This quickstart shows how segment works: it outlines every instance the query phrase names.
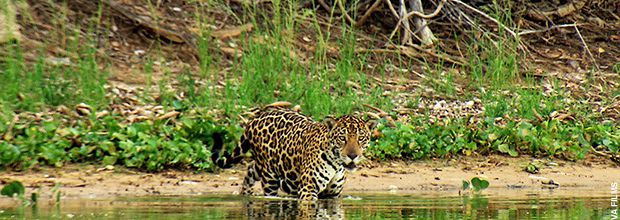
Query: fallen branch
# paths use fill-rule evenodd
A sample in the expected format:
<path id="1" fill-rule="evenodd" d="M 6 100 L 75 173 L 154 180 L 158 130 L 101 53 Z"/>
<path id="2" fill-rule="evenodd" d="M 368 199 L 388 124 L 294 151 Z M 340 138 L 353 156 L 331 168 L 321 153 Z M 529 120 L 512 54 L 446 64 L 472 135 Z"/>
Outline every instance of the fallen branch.
<path id="1" fill-rule="evenodd" d="M 537 112 L 535 108 L 532 108 L 532 112 L 539 122 L 542 122 L 546 120 Z"/>
<path id="2" fill-rule="evenodd" d="M 431 51 L 432 50 L 425 49 L 417 45 L 409 45 L 409 47 L 400 46 L 396 46 L 396 48 L 400 49 L 402 51 L 409 50 L 413 50 L 410 48 L 413 48 L 435 57 L 438 59 L 444 60 L 457 65 L 465 66 L 465 60 L 464 60 L 459 57 L 453 57 L 455 56 L 437 54 Z"/>
<path id="3" fill-rule="evenodd" d="M 377 114 L 370 112 L 365 112 L 368 116 L 374 119 L 378 119 L 383 118 L 386 120 L 388 126 L 392 127 L 396 127 L 396 123 L 394 119 L 386 112 L 381 109 L 378 108 L 370 105 L 369 104 L 365 104 L 363 105 L 374 110 L 378 112 Z"/>
<path id="4" fill-rule="evenodd" d="M 438 59 L 444 60 L 448 62 L 462 66 L 465 66 L 465 61 L 458 57 L 454 57 L 449 55 L 442 55 L 431 52 L 424 49 L 416 45 L 413 44 L 408 46 L 399 46 L 393 45 L 394 49 L 356 49 L 355 52 L 358 53 L 388 53 L 401 54 L 407 56 L 411 58 L 427 58 L 419 53 L 415 53 L 411 47 L 422 51 L 427 54 L 437 58 Z"/>
<path id="5" fill-rule="evenodd" d="M 378 9 L 382 2 L 382 0 L 376 0 L 375 2 L 365 13 L 355 24 L 358 27 L 362 26 L 370 16 L 372 13 Z"/>
<path id="6" fill-rule="evenodd" d="M 401 17 L 400 16 L 398 12 L 395 9 L 392 4 L 390 0 L 385 0 L 385 1 L 393 15 L 394 16 L 397 18 Z M 389 36 L 388 41 L 392 41 L 391 40 L 398 30 L 399 27 L 401 23 L 401 22 L 400 18 L 396 26 Z"/>
<path id="7" fill-rule="evenodd" d="M 607 158 L 615 162 L 616 163 L 620 164 L 620 155 L 616 155 L 605 153 L 607 152 L 602 152 L 597 150 L 593 147 L 591 145 L 591 150 L 597 155 Z"/>
<path id="8" fill-rule="evenodd" d="M 333 10 L 330 6 L 325 3 L 324 0 L 317 0 L 322 7 L 327 11 L 332 12 Z"/>

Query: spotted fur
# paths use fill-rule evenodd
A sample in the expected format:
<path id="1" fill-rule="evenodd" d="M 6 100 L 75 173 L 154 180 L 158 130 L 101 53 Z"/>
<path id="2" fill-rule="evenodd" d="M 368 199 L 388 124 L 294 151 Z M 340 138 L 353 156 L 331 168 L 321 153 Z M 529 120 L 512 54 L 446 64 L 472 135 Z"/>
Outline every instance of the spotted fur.
<path id="1" fill-rule="evenodd" d="M 212 158 L 218 166 L 225 168 L 241 161 L 247 151 L 252 150 L 252 160 L 242 186 L 242 193 L 246 195 L 252 195 L 252 187 L 256 181 L 261 181 L 265 196 L 277 196 L 279 190 L 289 194 L 296 195 L 303 200 L 314 200 L 321 198 L 338 197 L 342 191 L 345 180 L 345 169 L 354 169 L 363 157 L 363 151 L 368 145 L 371 131 L 376 123 L 372 121 L 366 121 L 357 116 L 348 115 L 337 118 L 327 118 L 322 122 L 317 122 L 302 114 L 288 109 L 270 107 L 258 111 L 253 118 L 248 121 L 244 133 L 232 154 L 227 153 L 221 149 L 222 141 L 221 135 L 214 136 L 216 146 L 213 151 Z"/>

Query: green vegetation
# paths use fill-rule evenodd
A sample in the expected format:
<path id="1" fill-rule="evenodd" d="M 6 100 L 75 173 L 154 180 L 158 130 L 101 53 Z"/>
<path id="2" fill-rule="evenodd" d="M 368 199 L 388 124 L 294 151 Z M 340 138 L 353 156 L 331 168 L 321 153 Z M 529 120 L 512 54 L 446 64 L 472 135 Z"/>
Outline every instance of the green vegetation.
<path id="1" fill-rule="evenodd" d="M 101 35 L 101 7 L 83 36 L 78 24 L 60 25 L 52 40 L 63 40 L 68 58 L 49 58 L 42 50 L 34 60 L 28 60 L 20 43 L 3 44 L 0 49 L 10 55 L 0 59 L 0 168 L 23 170 L 39 165 L 60 166 L 66 163 L 99 163 L 107 165 L 119 165 L 153 171 L 171 168 L 210 170 L 214 168 L 209 159 L 212 132 L 225 132 L 228 146 L 234 145 L 241 131 L 238 116 L 247 109 L 282 100 L 301 105 L 302 111 L 318 120 L 330 114 L 341 115 L 356 111 L 367 111 L 362 106 L 367 104 L 389 111 L 396 107 L 396 94 L 376 83 L 371 77 L 385 78 L 387 66 L 394 66 L 390 59 L 369 69 L 367 56 L 355 51 L 359 46 L 358 31 L 348 25 L 324 27 L 312 10 L 297 11 L 291 4 L 274 0 L 272 11 L 248 6 L 243 16 L 230 16 L 241 23 L 250 21 L 257 29 L 250 33 L 245 33 L 238 47 L 243 48 L 243 56 L 230 58 L 230 67 L 224 67 L 223 55 L 213 51 L 217 44 L 206 27 L 211 21 L 209 16 L 197 15 L 196 19 L 202 28 L 196 43 L 200 60 L 197 69 L 184 68 L 178 74 L 164 68 L 163 78 L 153 80 L 154 64 L 161 57 L 149 57 L 143 70 L 148 78 L 140 102 L 180 112 L 177 118 L 159 120 L 154 118 L 130 123 L 117 112 L 101 117 L 90 114 L 80 116 L 54 115 L 51 119 L 15 118 L 19 113 L 48 111 L 62 105 L 69 106 L 85 103 L 93 107 L 92 111 L 108 110 L 117 97 L 107 96 L 108 60 L 101 58 L 96 49 L 100 41 L 83 37 Z M 410 115 L 408 119 L 391 126 L 384 118 L 378 126 L 380 137 L 373 140 L 367 155 L 376 159 L 416 159 L 493 154 L 546 156 L 580 160 L 594 150 L 618 154 L 620 147 L 620 129 L 617 122 L 610 121 L 599 112 L 593 112 L 588 100 L 563 90 L 556 82 L 546 82 L 522 72 L 518 40 L 505 35 L 500 29 L 499 35 L 471 36 L 472 42 L 464 51 L 468 61 L 462 69 L 465 75 L 451 69 L 441 60 L 435 64 L 424 60 L 430 71 L 422 84 L 434 89 L 439 97 L 479 99 L 484 110 L 481 115 L 430 121 L 430 116 Z M 313 57 L 306 57 L 295 44 L 296 40 L 304 37 L 314 38 Z M 497 9 L 496 19 L 511 24 L 510 15 Z M 406 107 L 415 108 L 420 100 L 417 96 L 406 101 Z M 67 22 L 66 15 L 58 13 L 58 23 Z M 406 58 L 399 57 L 396 68 L 408 68 L 399 63 Z M 550 83 L 551 90 L 543 88 L 542 83 Z M 620 64 L 612 68 L 618 73 Z M 214 6 L 229 7 L 211 2 Z M 563 112 L 566 117 L 555 117 Z"/>
<path id="2" fill-rule="evenodd" d="M 25 192 L 25 189 L 22 183 L 18 181 L 14 181 L 6 185 L 1 189 L 0 194 L 0 195 L 9 196 L 7 197 L 22 196 L 22 198 Z"/>
<path id="3" fill-rule="evenodd" d="M 27 206 L 31 204 L 36 204 L 36 203 L 38 199 L 38 193 L 35 192 L 31 193 L 31 197 L 30 200 L 25 197 L 25 188 L 21 182 L 19 181 L 14 181 L 10 183 L 3 186 L 0 192 L 0 195 L 11 197 L 17 197 L 22 203 L 22 205 Z"/>
<path id="4" fill-rule="evenodd" d="M 531 162 L 527 164 L 524 170 L 529 173 L 534 174 L 539 173 L 540 171 L 540 165 L 539 163 Z"/>
<path id="5" fill-rule="evenodd" d="M 178 102 L 185 107 L 207 107 L 225 110 L 224 114 L 235 120 L 234 116 L 248 108 L 267 104 L 281 100 L 285 100 L 300 104 L 305 113 L 320 118 L 333 114 L 340 115 L 349 113 L 355 110 L 360 110 L 360 106 L 365 103 L 387 108 L 393 107 L 388 97 L 384 97 L 380 95 L 383 91 L 380 87 L 373 87 L 366 76 L 361 70 L 364 62 L 363 57 L 359 57 L 354 54 L 355 40 L 351 30 L 344 29 L 340 43 L 340 57 L 334 61 L 335 68 L 331 68 L 317 59 L 304 64 L 298 59 L 289 40 L 278 34 L 266 32 L 256 32 L 246 43 L 243 58 L 233 66 L 233 70 L 225 75 L 225 85 L 218 87 L 216 80 L 208 81 L 206 86 L 198 86 L 197 81 L 205 80 L 189 74 L 184 74 L 181 80 L 181 87 L 178 92 L 184 92 L 188 97 L 183 100 L 174 100 L 174 95 L 165 96 L 168 100 L 163 100 L 164 104 Z M 211 75 L 209 79 L 217 79 L 218 75 Z M 359 95 L 362 91 L 371 95 Z M 219 90 L 207 90 L 211 87 Z M 280 45 L 275 48 L 271 45 Z"/>
<path id="6" fill-rule="evenodd" d="M 79 26 L 69 31 L 65 25 L 61 25 L 55 34 L 65 46 L 64 50 L 57 50 L 69 57 L 50 57 L 45 54 L 45 48 L 39 48 L 41 52 L 25 51 L 19 42 L 11 42 L 4 44 L 0 44 L 0 50 L 3 54 L 0 58 L 0 87 L 2 91 L 0 95 L 0 107 L 5 110 L 20 111 L 39 111 L 47 106 L 68 105 L 74 105 L 82 102 L 89 103 L 93 106 L 102 107 L 106 104 L 104 84 L 107 83 L 107 72 L 99 67 L 100 61 L 97 57 L 97 38 L 83 38 Z M 100 34 L 95 31 L 100 24 L 92 21 L 92 25 L 85 28 L 87 36 Z M 58 13 L 56 19 L 59 23 L 66 21 L 66 14 Z M 91 20 L 100 21 L 101 14 L 100 12 Z M 26 55 L 36 55 L 36 58 L 30 58 Z"/>
<path id="7" fill-rule="evenodd" d="M 550 119 L 533 124 L 525 121 L 518 122 L 510 121 L 500 124 L 495 122 L 494 118 L 487 118 L 487 120 L 472 124 L 468 123 L 464 120 L 447 121 L 442 124 L 434 123 L 428 123 L 425 119 L 420 119 L 409 124 L 398 124 L 394 127 L 388 127 L 381 123 L 378 128 L 384 136 L 375 140 L 368 150 L 370 154 L 381 159 L 407 158 L 418 159 L 432 157 L 449 157 L 458 155 L 487 154 L 496 152 L 514 156 L 521 154 L 556 157 L 567 159 L 583 159 L 587 153 L 595 149 L 607 150 L 617 155 L 620 144 L 620 128 L 612 122 L 583 124 L 578 122 L 563 123 L 556 119 Z"/>
<path id="8" fill-rule="evenodd" d="M 124 166 L 156 171 L 166 168 L 188 168 L 200 170 L 212 170 L 212 164 L 209 158 L 210 154 L 208 147 L 212 144 L 211 133 L 216 132 L 228 134 L 230 144 L 234 144 L 234 140 L 239 132 L 239 126 L 227 126 L 217 125 L 213 119 L 205 115 L 195 115 L 191 116 L 182 116 L 177 120 L 164 120 L 146 121 L 129 124 L 120 123 L 121 118 L 113 116 L 107 116 L 98 119 L 90 118 L 82 118 L 71 124 L 62 124 L 60 118 L 39 123 L 27 122 L 23 124 L 17 124 L 8 132 L 6 126 L 0 128 L 0 133 L 11 133 L 10 141 L 0 141 L 0 161 L 2 166 L 20 170 L 28 168 L 39 164 L 59 167 L 68 162 L 98 162 L 108 165 L 120 164 Z"/>
<path id="9" fill-rule="evenodd" d="M 478 177 L 474 177 L 470 180 L 472 181 L 464 180 L 462 182 L 462 190 L 474 190 L 475 192 L 479 192 L 489 187 L 489 183 L 487 180 L 481 179 Z"/>

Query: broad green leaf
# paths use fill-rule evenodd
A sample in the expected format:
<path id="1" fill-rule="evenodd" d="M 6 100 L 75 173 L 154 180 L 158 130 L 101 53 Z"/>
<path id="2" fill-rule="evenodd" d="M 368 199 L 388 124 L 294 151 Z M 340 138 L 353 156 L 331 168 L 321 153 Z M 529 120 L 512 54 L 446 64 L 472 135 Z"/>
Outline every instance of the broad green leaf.
<path id="1" fill-rule="evenodd" d="M 513 157 L 517 157 L 518 156 L 518 152 L 517 151 L 513 149 L 509 149 L 509 150 L 508 154 Z"/>
<path id="2" fill-rule="evenodd" d="M 483 179 L 482 179 L 480 183 L 479 190 L 483 190 L 487 188 L 488 188 L 489 184 L 490 185 L 488 181 Z"/>
<path id="3" fill-rule="evenodd" d="M 489 182 L 485 180 L 483 180 L 477 177 L 473 177 L 475 178 L 472 178 L 471 182 L 474 189 L 474 190 L 478 191 L 486 189 L 489 185 Z"/>
<path id="4" fill-rule="evenodd" d="M 498 146 L 498 150 L 503 153 L 509 153 L 510 150 L 507 144 L 501 144 Z"/>
<path id="5" fill-rule="evenodd" d="M 105 156 L 102 161 L 103 164 L 106 165 L 114 165 L 116 162 L 118 158 L 115 156 Z"/>

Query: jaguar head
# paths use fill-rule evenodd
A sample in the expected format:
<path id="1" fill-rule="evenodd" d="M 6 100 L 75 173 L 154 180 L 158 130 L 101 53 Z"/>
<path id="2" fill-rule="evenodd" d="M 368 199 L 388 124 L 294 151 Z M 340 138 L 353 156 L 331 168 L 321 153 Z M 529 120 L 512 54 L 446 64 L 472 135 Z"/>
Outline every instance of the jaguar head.
<path id="1" fill-rule="evenodd" d="M 324 120 L 329 130 L 329 136 L 332 149 L 339 154 L 343 166 L 350 170 L 354 170 L 357 166 L 364 158 L 363 153 L 369 144 L 371 132 L 377 123 L 374 121 L 367 121 L 357 116 L 347 115 L 337 118 L 333 118 L 329 117 Z"/>

